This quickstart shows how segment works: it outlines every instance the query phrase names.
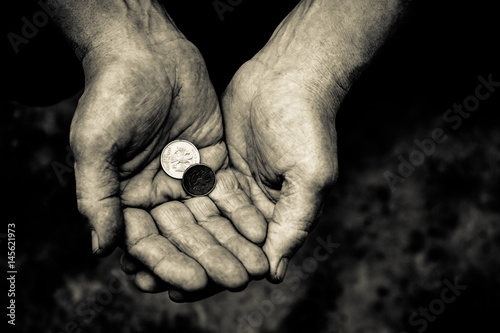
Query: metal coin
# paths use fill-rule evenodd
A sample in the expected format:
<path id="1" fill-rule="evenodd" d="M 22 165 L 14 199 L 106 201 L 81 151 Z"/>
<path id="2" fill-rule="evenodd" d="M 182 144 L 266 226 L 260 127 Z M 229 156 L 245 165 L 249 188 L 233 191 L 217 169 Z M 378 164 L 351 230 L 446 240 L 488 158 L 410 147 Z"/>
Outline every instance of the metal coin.
<path id="1" fill-rule="evenodd" d="M 186 169 L 190 166 L 200 162 L 200 155 L 198 150 L 191 142 L 184 140 L 175 140 L 166 145 L 163 150 L 161 156 L 161 164 L 164 171 L 171 177 L 177 179 L 181 179 Z"/>
<path id="2" fill-rule="evenodd" d="M 196 196 L 202 196 L 207 195 L 214 189 L 216 181 L 214 171 L 208 166 L 204 164 L 197 164 L 189 167 L 184 173 L 182 180 L 182 184 L 184 189 L 189 195 Z"/>

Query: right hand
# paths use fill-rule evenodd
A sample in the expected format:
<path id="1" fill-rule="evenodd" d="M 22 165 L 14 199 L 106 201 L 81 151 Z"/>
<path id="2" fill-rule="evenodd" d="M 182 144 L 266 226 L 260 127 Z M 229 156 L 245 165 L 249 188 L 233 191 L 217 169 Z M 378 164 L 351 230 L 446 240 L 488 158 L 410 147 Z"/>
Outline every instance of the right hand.
<path id="1" fill-rule="evenodd" d="M 234 75 L 223 96 L 222 105 L 226 136 L 230 159 L 244 188 L 269 222 L 266 240 L 263 249 L 269 261 L 270 269 L 269 281 L 283 282 L 290 259 L 302 245 L 318 219 L 324 202 L 337 177 L 338 172 L 335 121 L 337 112 L 359 70 L 368 62 L 385 37 L 386 31 L 394 20 L 398 2 L 384 1 L 373 6 L 368 0 L 304 0 L 283 20 L 265 46 Z"/>

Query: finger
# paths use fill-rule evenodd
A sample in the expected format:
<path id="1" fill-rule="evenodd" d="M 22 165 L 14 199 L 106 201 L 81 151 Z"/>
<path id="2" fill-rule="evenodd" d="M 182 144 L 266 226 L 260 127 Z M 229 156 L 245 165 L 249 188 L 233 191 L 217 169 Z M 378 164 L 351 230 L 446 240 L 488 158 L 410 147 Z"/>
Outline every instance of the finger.
<path id="1" fill-rule="evenodd" d="M 248 275 L 245 269 L 239 260 L 234 257 L 228 250 L 223 247 L 204 229 L 196 224 L 193 216 L 187 207 L 183 204 L 176 201 L 172 201 L 163 204 L 150 211 L 162 235 L 168 239 L 180 250 L 201 264 L 207 273 L 209 277 L 217 283 L 231 290 L 240 290 L 245 287 L 248 282 Z"/>
<path id="2" fill-rule="evenodd" d="M 134 282 L 139 290 L 150 293 L 157 293 L 162 292 L 168 290 L 169 286 L 168 284 L 155 275 L 139 262 L 130 255 L 126 253 L 123 253 L 120 260 L 121 266 L 122 271 L 129 275 L 134 275 Z"/>
<path id="3" fill-rule="evenodd" d="M 267 224 L 263 215 L 252 203 L 241 187 L 235 175 L 231 169 L 225 169 L 216 173 L 216 186 L 209 196 L 217 206 L 221 213 L 229 219 L 233 223 L 240 233 L 255 244 L 262 244 L 266 238 L 267 228 Z"/>
<path id="4" fill-rule="evenodd" d="M 205 299 L 226 290 L 226 289 L 210 281 L 206 288 L 198 292 L 194 292 L 190 293 L 180 290 L 176 288 L 171 288 L 169 291 L 169 297 L 172 301 L 177 303 L 194 302 Z"/>
<path id="5" fill-rule="evenodd" d="M 231 252 L 243 265 L 249 274 L 255 279 L 262 277 L 267 273 L 269 268 L 267 258 L 261 248 L 247 240 L 236 231 L 231 223 L 225 218 L 221 216 L 219 211 L 211 199 L 207 197 L 195 197 L 184 202 L 194 216 L 198 224 L 209 232 L 220 244 Z"/>
<path id="6" fill-rule="evenodd" d="M 75 153 L 75 173 L 77 202 L 79 211 L 87 218 L 91 226 L 92 242 L 92 250 L 95 255 L 100 256 L 105 256 L 111 253 L 115 249 L 123 231 L 123 219 L 119 194 L 119 183 L 116 170 L 113 165 L 109 163 L 110 158 L 104 155 L 99 153 L 96 147 L 94 155 L 87 146 L 85 149 L 77 149 Z"/>
<path id="7" fill-rule="evenodd" d="M 272 219 L 269 221 L 267 238 L 265 243 L 263 249 L 268 258 L 270 266 L 270 272 L 269 281 L 279 283 L 284 279 L 288 265 L 290 259 L 302 245 L 318 217 L 325 193 L 320 187 L 316 188 L 296 185 L 292 186 L 287 184 L 283 189 L 281 198 L 276 204 Z"/>
<path id="8" fill-rule="evenodd" d="M 169 289 L 169 285 L 151 272 L 147 270 L 139 270 L 136 274 L 134 280 L 136 286 L 140 291 L 150 293 L 158 293 L 166 291 Z"/>
<path id="9" fill-rule="evenodd" d="M 199 150 L 200 154 L 200 162 L 209 166 L 215 171 L 217 171 L 221 168 L 224 167 L 227 162 L 228 158 L 228 154 L 226 145 L 224 140 L 213 145 L 202 148 Z"/>
<path id="10" fill-rule="evenodd" d="M 176 247 L 164 237 L 160 235 L 150 214 L 141 209 L 133 208 L 126 208 L 124 211 L 124 218 L 126 226 L 125 232 L 127 251 L 135 258 L 144 264 L 150 271 L 169 284 L 188 291 L 196 291 L 204 288 L 207 283 L 208 279 L 204 270 L 196 261 L 184 254 L 178 251 Z"/>
<path id="11" fill-rule="evenodd" d="M 130 255 L 126 253 L 123 253 L 120 259 L 121 268 L 123 272 L 130 275 L 131 274 L 136 274 L 139 270 L 144 268 L 144 266 Z"/>
<path id="12" fill-rule="evenodd" d="M 237 177 L 239 184 L 246 184 L 245 193 L 249 193 L 250 198 L 252 202 L 255 206 L 263 215 L 266 221 L 269 221 L 272 217 L 273 211 L 274 213 L 275 202 L 271 201 L 267 195 L 262 190 L 257 183 L 253 178 L 245 175 L 235 170 L 232 171 Z M 267 235 L 267 229 L 266 232 Z"/>

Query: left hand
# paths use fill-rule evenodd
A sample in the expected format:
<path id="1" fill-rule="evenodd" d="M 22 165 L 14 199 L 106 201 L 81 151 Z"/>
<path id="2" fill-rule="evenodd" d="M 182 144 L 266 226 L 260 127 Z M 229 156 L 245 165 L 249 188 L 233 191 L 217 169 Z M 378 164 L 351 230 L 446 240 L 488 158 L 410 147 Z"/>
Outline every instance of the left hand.
<path id="1" fill-rule="evenodd" d="M 75 174 L 79 209 L 92 225 L 93 252 L 101 256 L 109 254 L 118 243 L 164 281 L 181 290 L 198 291 L 205 289 L 209 279 L 229 290 L 239 290 L 247 284 L 250 276 L 262 276 L 267 270 L 267 263 L 261 249 L 237 233 L 233 226 L 222 216 L 212 201 L 189 197 L 182 188 L 181 182 L 166 175 L 160 164 L 160 154 L 165 144 L 176 139 L 186 139 L 198 147 L 202 161 L 218 171 L 227 161 L 226 145 L 222 141 L 222 121 L 218 101 L 203 60 L 196 47 L 181 34 L 166 15 L 156 7 L 148 7 L 152 12 L 149 17 L 158 27 L 152 33 L 144 30 L 152 26 L 145 24 L 125 24 L 104 43 L 88 46 L 82 60 L 86 78 L 84 93 L 79 102 L 71 127 L 71 144 L 75 157 Z M 237 224 L 242 224 L 244 212 L 264 225 L 263 217 L 249 202 L 248 198 L 238 189 L 219 186 L 220 196 L 229 198 L 220 202 L 219 208 Z M 262 242 L 265 236 L 265 229 L 254 229 L 259 222 L 241 230 L 258 230 L 246 234 L 251 240 Z M 206 228 L 199 226 L 193 216 L 198 208 L 198 222 L 206 222 Z"/>

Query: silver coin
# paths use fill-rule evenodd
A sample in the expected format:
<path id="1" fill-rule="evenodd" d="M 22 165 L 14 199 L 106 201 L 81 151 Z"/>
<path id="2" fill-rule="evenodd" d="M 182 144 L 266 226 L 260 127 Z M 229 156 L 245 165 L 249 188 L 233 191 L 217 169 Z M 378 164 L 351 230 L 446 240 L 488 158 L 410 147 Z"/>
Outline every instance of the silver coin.
<path id="1" fill-rule="evenodd" d="M 214 189 L 216 181 L 215 174 L 213 170 L 208 166 L 204 164 L 197 164 L 189 167 L 185 172 L 182 179 L 182 185 L 187 194 L 194 196 L 202 196 L 207 195 Z"/>
<path id="2" fill-rule="evenodd" d="M 164 171 L 171 177 L 177 179 L 181 179 L 185 171 L 189 166 L 200 163 L 200 155 L 198 150 L 191 142 L 184 140 L 174 140 L 165 146 L 161 155 L 161 164 Z"/>

